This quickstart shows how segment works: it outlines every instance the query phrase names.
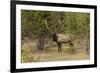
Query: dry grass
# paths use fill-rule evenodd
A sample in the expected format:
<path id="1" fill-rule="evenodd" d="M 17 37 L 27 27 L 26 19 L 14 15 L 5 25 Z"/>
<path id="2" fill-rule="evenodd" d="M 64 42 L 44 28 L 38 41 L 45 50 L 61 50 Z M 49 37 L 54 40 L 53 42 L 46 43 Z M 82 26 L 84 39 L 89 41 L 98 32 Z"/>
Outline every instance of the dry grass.
<path id="1" fill-rule="evenodd" d="M 62 48 L 62 52 L 60 53 L 58 53 L 58 51 L 57 47 L 47 48 L 42 51 L 38 50 L 37 49 L 35 45 L 33 47 L 33 43 L 31 42 L 27 42 L 29 43 L 24 43 L 26 44 L 22 45 L 21 52 L 22 52 L 21 57 L 21 62 L 23 63 L 34 62 L 38 62 L 53 61 L 59 61 L 64 60 L 68 61 L 73 60 L 85 60 L 89 59 L 89 53 L 88 55 L 84 49 L 81 49 L 77 48 L 79 49 L 75 48 L 71 49 L 69 46 L 64 44 Z"/>
<path id="2" fill-rule="evenodd" d="M 64 60 L 68 61 L 73 60 L 84 60 L 89 59 L 89 56 L 85 51 L 76 53 L 69 52 L 70 50 L 69 49 L 65 50 L 64 50 L 60 53 L 58 53 L 57 48 L 52 48 L 47 50 L 41 51 L 39 51 L 35 49 L 35 50 L 25 54 L 26 53 L 22 53 L 22 55 L 21 59 L 22 63 L 33 62 L 38 62 L 51 61 L 57 61 Z"/>

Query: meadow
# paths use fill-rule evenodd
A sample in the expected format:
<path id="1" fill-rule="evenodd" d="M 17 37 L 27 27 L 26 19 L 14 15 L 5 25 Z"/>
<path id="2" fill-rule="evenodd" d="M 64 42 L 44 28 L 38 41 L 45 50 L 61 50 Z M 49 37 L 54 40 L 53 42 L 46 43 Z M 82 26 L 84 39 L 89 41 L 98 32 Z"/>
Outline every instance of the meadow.
<path id="1" fill-rule="evenodd" d="M 75 44 L 75 47 L 73 48 L 70 47 L 69 44 L 63 44 L 62 51 L 63 52 L 58 52 L 58 48 L 56 43 L 54 42 L 52 42 L 52 44 L 48 46 L 47 45 L 46 43 L 44 50 L 41 50 L 37 49 L 36 40 L 35 41 L 31 41 L 29 40 L 25 41 L 23 45 L 22 44 L 21 53 L 22 53 L 21 56 L 21 62 L 23 63 L 36 62 L 40 62 L 55 61 L 66 61 L 81 60 L 89 60 L 90 59 L 90 55 L 89 52 L 86 51 L 87 45 L 87 43 L 85 39 L 81 39 L 73 42 L 75 42 L 74 46 Z M 50 47 L 51 46 L 53 47 Z"/>

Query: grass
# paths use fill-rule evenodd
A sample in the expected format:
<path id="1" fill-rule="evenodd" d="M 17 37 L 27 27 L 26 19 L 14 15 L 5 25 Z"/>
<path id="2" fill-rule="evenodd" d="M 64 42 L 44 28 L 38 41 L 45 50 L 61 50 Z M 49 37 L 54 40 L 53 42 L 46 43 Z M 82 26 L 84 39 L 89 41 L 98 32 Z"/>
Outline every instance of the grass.
<path id="1" fill-rule="evenodd" d="M 37 49 L 32 47 L 28 48 L 22 48 L 21 62 L 24 63 L 34 62 L 38 62 L 53 61 L 59 61 L 64 60 L 68 61 L 75 60 L 85 60 L 89 59 L 89 55 L 88 54 L 87 55 L 85 51 L 81 49 L 83 51 L 79 52 L 75 52 L 75 50 L 70 48 L 66 46 L 65 45 L 62 49 L 62 52 L 58 53 L 58 51 L 57 47 L 49 48 L 42 51 L 37 50 Z M 65 48 L 66 47 L 68 48 Z"/>
<path id="2" fill-rule="evenodd" d="M 35 62 L 39 62 L 54 61 L 60 61 L 64 60 L 62 61 L 66 60 L 64 61 L 80 60 L 86 60 L 90 59 L 90 54 L 88 53 L 87 55 L 86 48 L 90 46 L 87 46 L 87 43 L 90 43 L 85 39 L 76 39 L 78 40 L 74 41 L 74 47 L 71 47 L 67 44 L 63 44 L 62 47 L 62 52 L 58 53 L 58 48 L 56 44 L 55 43 L 50 44 L 52 45 L 53 44 L 53 46 L 49 47 L 47 47 L 42 51 L 38 50 L 36 46 L 36 41 L 28 41 L 23 43 L 25 44 L 22 44 L 21 51 L 21 62 L 24 63 Z M 47 44 L 45 45 L 47 46 Z"/>

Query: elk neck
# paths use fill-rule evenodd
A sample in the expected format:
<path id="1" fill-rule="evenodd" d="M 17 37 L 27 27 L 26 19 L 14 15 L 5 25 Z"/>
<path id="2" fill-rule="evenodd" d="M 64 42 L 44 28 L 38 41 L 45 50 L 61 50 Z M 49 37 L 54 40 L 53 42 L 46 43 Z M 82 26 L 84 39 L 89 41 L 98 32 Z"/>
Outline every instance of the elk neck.
<path id="1" fill-rule="evenodd" d="M 55 33 L 51 34 L 53 35 L 53 41 L 57 42 L 57 34 Z"/>

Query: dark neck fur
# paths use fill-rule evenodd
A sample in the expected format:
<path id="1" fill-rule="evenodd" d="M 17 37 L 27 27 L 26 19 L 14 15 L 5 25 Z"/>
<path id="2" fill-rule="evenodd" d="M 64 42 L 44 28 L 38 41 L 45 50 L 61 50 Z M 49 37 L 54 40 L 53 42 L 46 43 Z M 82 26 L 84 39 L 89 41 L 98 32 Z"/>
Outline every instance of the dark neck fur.
<path id="1" fill-rule="evenodd" d="M 55 32 L 53 35 L 53 41 L 57 42 L 57 34 Z"/>

